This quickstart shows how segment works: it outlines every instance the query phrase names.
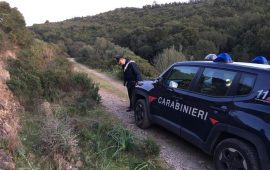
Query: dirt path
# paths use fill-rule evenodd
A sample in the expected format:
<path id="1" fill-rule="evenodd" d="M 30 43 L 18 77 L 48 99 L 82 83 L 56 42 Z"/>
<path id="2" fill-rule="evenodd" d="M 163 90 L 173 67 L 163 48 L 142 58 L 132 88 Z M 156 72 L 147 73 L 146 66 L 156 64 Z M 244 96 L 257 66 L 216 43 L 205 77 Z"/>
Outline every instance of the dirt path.
<path id="1" fill-rule="evenodd" d="M 102 98 L 102 104 L 106 109 L 106 110 L 119 118 L 123 123 L 126 127 L 139 137 L 144 137 L 149 136 L 153 138 L 160 146 L 161 150 L 160 157 L 176 170 L 213 170 L 212 162 L 211 158 L 193 145 L 183 140 L 179 137 L 175 135 L 160 127 L 156 126 L 146 130 L 141 130 L 135 125 L 133 116 L 133 112 L 127 113 L 125 110 L 128 105 L 128 101 L 126 95 L 126 89 L 121 82 L 116 81 L 109 77 L 92 69 L 90 69 L 76 62 L 72 59 L 68 59 L 74 64 L 74 70 L 86 73 L 90 76 L 95 78 L 93 79 L 101 84 L 99 93 Z M 111 89 L 103 83 L 105 82 L 109 83 Z"/>

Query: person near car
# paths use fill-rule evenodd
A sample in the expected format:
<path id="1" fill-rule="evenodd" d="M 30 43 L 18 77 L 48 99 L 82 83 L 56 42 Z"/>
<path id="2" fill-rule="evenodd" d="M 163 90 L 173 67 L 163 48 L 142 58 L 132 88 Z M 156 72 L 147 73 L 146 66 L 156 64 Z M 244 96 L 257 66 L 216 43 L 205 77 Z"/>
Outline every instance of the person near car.
<path id="1" fill-rule="evenodd" d="M 117 55 L 115 58 L 118 64 L 122 66 L 123 72 L 124 86 L 128 87 L 127 88 L 129 98 L 129 102 L 130 102 L 128 109 L 127 107 L 127 112 L 129 112 L 133 110 L 132 98 L 135 87 L 138 83 L 140 81 L 142 81 L 142 77 L 140 72 L 135 61 L 131 60 L 130 60 L 122 55 Z"/>

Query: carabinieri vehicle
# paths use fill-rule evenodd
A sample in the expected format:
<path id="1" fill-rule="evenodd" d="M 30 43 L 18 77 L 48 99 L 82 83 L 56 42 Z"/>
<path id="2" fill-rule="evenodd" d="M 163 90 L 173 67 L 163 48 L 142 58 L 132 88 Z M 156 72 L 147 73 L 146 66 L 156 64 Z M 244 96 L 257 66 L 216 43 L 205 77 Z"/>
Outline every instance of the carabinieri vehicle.
<path id="1" fill-rule="evenodd" d="M 144 129 L 149 127 L 153 123 L 160 125 L 173 132 L 202 149 L 205 152 L 213 156 L 214 163 L 216 170 L 270 170 L 270 69 L 270 65 L 235 62 L 228 63 L 208 61 L 191 61 L 187 62 L 179 62 L 174 64 L 163 73 L 156 79 L 151 81 L 143 81 L 140 85 L 136 87 L 134 94 L 135 121 L 137 126 Z"/>

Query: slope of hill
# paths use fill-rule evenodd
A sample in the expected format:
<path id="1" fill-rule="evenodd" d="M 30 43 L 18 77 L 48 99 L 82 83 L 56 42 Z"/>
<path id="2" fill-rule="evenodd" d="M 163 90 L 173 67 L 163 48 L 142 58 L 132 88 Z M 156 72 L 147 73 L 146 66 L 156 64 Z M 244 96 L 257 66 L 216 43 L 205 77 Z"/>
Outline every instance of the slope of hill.
<path id="1" fill-rule="evenodd" d="M 30 28 L 43 39 L 50 42 L 55 42 L 64 44 L 70 53 L 72 53 L 70 46 L 73 42 L 82 42 L 90 45 L 94 43 L 97 37 L 103 37 L 123 47 L 127 47 L 140 56 L 142 56 L 150 61 L 159 53 L 164 49 L 173 46 L 177 49 L 182 50 L 185 55 L 192 56 L 196 59 L 200 59 L 209 53 L 217 53 L 225 51 L 233 55 L 235 60 L 248 61 L 256 55 L 263 55 L 270 56 L 270 39 L 270 12 L 270 2 L 266 0 L 246 1 L 248 0 L 198 0 L 188 3 L 176 3 L 159 5 L 159 4 L 145 6 L 141 9 L 135 8 L 124 8 L 111 11 L 94 16 L 75 18 L 57 23 L 47 23 L 34 26 Z"/>
<path id="2" fill-rule="evenodd" d="M 0 169 L 106 169 L 138 169 L 142 167 L 148 167 L 148 169 L 169 169 L 163 166 L 162 161 L 157 158 L 159 154 L 159 146 L 150 139 L 141 140 L 137 139 L 133 134 L 122 126 L 120 121 L 114 118 L 103 109 L 100 104 L 99 86 L 90 78 L 86 74 L 74 72 L 72 65 L 67 60 L 67 55 L 60 46 L 37 39 L 31 33 L 25 26 L 24 18 L 16 8 L 10 8 L 9 4 L 5 2 L 0 2 L 0 122 Z"/>
<path id="3" fill-rule="evenodd" d="M 7 154 L 3 148 L 7 148 L 10 152 L 14 152 L 17 146 L 19 141 L 18 138 L 18 132 L 19 126 L 18 117 L 16 114 L 18 111 L 22 109 L 22 108 L 11 91 L 6 84 L 6 83 L 10 78 L 9 72 L 5 69 L 7 59 L 12 58 L 16 57 L 15 56 L 14 52 L 7 50 L 8 51 L 4 51 L 0 52 L 0 142 L 1 146 L 0 155 L 0 169 L 12 169 L 15 167 L 10 155 Z M 5 145 L 4 147 L 1 145 Z"/>
<path id="4" fill-rule="evenodd" d="M 14 169 L 15 167 L 14 161 L 12 157 L 15 153 L 18 146 L 20 142 L 19 137 L 19 117 L 17 113 L 23 110 L 16 97 L 13 93 L 8 87 L 7 83 L 10 79 L 10 75 L 6 68 L 7 68 L 7 61 L 16 58 L 16 53 L 18 50 L 18 46 L 22 46 L 27 45 L 24 43 L 28 43 L 28 38 L 27 36 L 29 32 L 27 33 L 22 15 L 15 9 L 11 9 L 7 3 L 0 2 L 0 148 L 0 169 Z"/>

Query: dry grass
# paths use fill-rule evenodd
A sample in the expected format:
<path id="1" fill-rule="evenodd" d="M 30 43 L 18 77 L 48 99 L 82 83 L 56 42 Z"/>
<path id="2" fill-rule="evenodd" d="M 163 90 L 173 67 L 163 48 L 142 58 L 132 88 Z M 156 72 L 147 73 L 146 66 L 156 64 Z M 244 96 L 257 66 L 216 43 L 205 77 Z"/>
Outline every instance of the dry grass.
<path id="1" fill-rule="evenodd" d="M 8 132 L 7 135 L 8 146 L 9 152 L 10 150 L 13 154 L 17 148 L 17 146 L 18 146 L 20 142 L 18 136 L 18 128 L 19 130 L 18 119 L 16 118 L 14 118 L 18 120 L 16 120 L 12 119 L 14 120 L 10 121 L 10 124 L 6 123 L 5 122 L 4 129 Z"/>
<path id="2" fill-rule="evenodd" d="M 53 116 L 50 116 L 45 119 L 44 118 L 43 126 L 41 130 L 41 150 L 49 156 L 53 155 L 54 156 L 59 154 L 69 159 L 75 156 L 79 153 L 77 135 L 73 133 L 73 129 L 70 126 L 70 124 L 68 120 L 61 120 Z"/>
<path id="3" fill-rule="evenodd" d="M 40 144 L 39 149 L 43 156 L 45 160 L 52 160 L 54 166 L 58 169 L 66 169 L 70 166 L 70 162 L 74 157 L 78 157 L 79 153 L 78 142 L 77 136 L 74 132 L 72 125 L 72 120 L 68 119 L 61 118 L 61 119 L 55 116 L 53 109 L 50 103 L 44 100 L 41 100 L 37 110 L 39 114 L 42 119 L 41 124 L 41 129 L 39 138 Z"/>
<path id="4" fill-rule="evenodd" d="M 19 143 L 20 143 L 18 137 L 18 131 L 19 127 L 18 122 L 18 118 L 14 117 L 16 116 L 7 115 L 9 116 L 1 117 L 0 120 L 0 130 L 1 128 L 0 136 L 3 141 L 7 144 L 6 146 L 8 150 L 12 153 L 14 153 Z"/>
<path id="5" fill-rule="evenodd" d="M 101 89 L 105 89 L 105 90 L 114 94 L 121 98 L 128 99 L 127 93 L 126 89 L 125 91 L 121 91 L 117 88 L 116 87 L 111 85 L 110 82 L 107 81 L 93 74 L 90 75 L 90 76 L 94 81 L 94 82 L 98 83 Z"/>

